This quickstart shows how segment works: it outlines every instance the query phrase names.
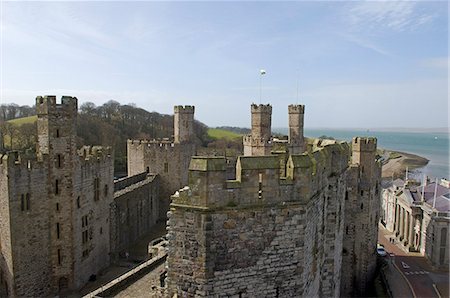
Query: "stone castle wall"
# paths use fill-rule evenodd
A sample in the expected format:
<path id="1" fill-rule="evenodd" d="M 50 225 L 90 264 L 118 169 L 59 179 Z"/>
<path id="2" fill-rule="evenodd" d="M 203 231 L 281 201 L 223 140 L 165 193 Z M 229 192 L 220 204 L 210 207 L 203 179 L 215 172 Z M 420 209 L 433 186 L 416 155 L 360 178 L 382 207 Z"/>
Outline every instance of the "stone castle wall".
<path id="1" fill-rule="evenodd" d="M 12 296 L 46 296 L 51 290 L 51 272 L 50 253 L 48 249 L 42 249 L 50 246 L 49 230 L 48 203 L 47 188 L 43 186 L 47 178 L 48 172 L 44 162 L 23 160 L 13 152 L 2 157 L 1 172 L 1 178 L 2 191 L 0 196 L 1 200 L 1 214 L 0 218 L 1 226 L 1 248 L 2 260 L 1 269 L 3 278 L 8 284 L 8 294 Z"/>
<path id="2" fill-rule="evenodd" d="M 128 177 L 115 182 L 114 202 L 111 207 L 111 220 L 114 221 L 111 225 L 112 229 L 111 234 L 111 241 L 112 245 L 111 252 L 117 261 L 120 253 L 127 249 L 131 243 L 133 243 L 141 237 L 149 232 L 159 218 L 159 177 L 146 173 L 142 173 L 134 176 Z"/>
<path id="3" fill-rule="evenodd" d="M 347 163 L 350 154 L 347 144 L 333 144 L 313 153 L 289 157 L 285 178 L 280 175 L 278 156 L 239 157 L 236 169 L 236 180 L 227 180 L 225 159 L 193 157 L 190 167 L 189 187 L 181 190 L 173 196 L 168 224 L 169 251 L 168 258 L 168 287 L 170 295 L 177 293 L 181 296 L 226 296 L 239 295 L 243 297 L 304 296 L 322 296 L 339 295 L 340 289 L 341 255 Z"/>
<path id="4" fill-rule="evenodd" d="M 104 269 L 110 264 L 110 216 L 109 212 L 110 206 L 113 202 L 113 193 L 114 189 L 113 180 L 114 171 L 113 164 L 113 159 L 110 150 L 100 147 L 92 147 L 89 156 L 80 155 L 79 167 L 75 168 L 74 183 L 74 194 L 72 204 L 74 216 L 72 226 L 74 241 L 73 249 L 74 259 L 74 289 L 80 288 L 86 283 L 91 275 L 96 275 Z"/>
<path id="5" fill-rule="evenodd" d="M 175 191 L 188 183 L 188 173 L 189 163 L 191 156 L 195 155 L 196 149 L 195 145 L 191 143 L 176 144 L 167 142 L 165 143 L 146 141 L 134 141 L 128 140 L 127 146 L 128 162 L 128 175 L 131 176 L 142 172 L 146 172 L 154 174 L 158 174 L 160 187 L 159 194 L 160 199 L 159 204 L 160 208 L 159 219 L 165 219 L 169 207 L 170 197 Z"/>
<path id="6" fill-rule="evenodd" d="M 195 108 L 192 106 L 174 106 L 174 126 L 175 136 L 173 141 L 163 140 L 154 140 L 150 141 L 144 140 L 128 140 L 127 147 L 128 176 L 132 176 L 144 172 L 158 174 L 160 186 L 159 194 L 160 198 L 159 207 L 160 211 L 159 216 L 160 219 L 166 219 L 166 214 L 169 209 L 170 199 L 170 195 L 188 183 L 188 170 L 191 157 L 196 154 L 196 146 L 193 141 L 194 135 L 193 127 L 194 123 L 194 112 Z"/>
<path id="7" fill-rule="evenodd" d="M 63 97 L 61 103 L 56 103 L 56 98 L 52 96 L 36 98 L 36 107 L 38 115 L 38 135 L 37 154 L 33 157 L 11 153 L 3 157 L 1 168 L 1 185 L 8 190 L 0 194 L 0 200 L 3 202 L 0 217 L 2 228 L 2 260 L 2 272 L 7 272 L 10 287 L 9 294 L 13 296 L 46 296 L 78 288 L 86 283 L 92 274 L 96 274 L 109 264 L 110 233 L 109 228 L 109 207 L 113 199 L 113 161 L 110 148 L 98 147 L 85 147 L 78 152 L 75 148 L 75 130 L 77 111 L 77 98 Z"/>

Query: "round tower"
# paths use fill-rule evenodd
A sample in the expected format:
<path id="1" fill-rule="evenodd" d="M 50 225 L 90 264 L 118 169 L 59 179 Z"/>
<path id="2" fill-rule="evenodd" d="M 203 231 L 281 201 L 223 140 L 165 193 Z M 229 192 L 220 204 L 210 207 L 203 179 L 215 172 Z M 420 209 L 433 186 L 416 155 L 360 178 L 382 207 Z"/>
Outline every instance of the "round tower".
<path id="1" fill-rule="evenodd" d="M 194 116 L 195 106 L 183 106 L 179 105 L 174 107 L 174 143 L 184 143 L 191 142 L 193 138 L 194 132 Z"/>
<path id="2" fill-rule="evenodd" d="M 305 105 L 288 105 L 289 125 L 289 136 L 290 154 L 299 154 L 303 153 L 305 148 L 304 143 L 304 113 Z"/>

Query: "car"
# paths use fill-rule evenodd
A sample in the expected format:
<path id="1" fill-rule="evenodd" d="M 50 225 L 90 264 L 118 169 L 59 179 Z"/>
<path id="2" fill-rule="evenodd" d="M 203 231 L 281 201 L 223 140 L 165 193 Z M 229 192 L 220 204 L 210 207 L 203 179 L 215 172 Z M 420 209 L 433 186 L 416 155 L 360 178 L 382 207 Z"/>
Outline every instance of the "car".
<path id="1" fill-rule="evenodd" d="M 387 254 L 386 250 L 383 248 L 385 247 L 379 246 L 377 248 L 377 254 L 382 257 L 385 257 Z"/>

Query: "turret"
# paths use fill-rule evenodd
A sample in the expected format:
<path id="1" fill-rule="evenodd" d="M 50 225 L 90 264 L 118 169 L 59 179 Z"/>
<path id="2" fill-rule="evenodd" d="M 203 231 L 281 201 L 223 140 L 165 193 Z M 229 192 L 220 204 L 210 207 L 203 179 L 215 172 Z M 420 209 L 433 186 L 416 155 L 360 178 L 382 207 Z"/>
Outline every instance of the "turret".
<path id="1" fill-rule="evenodd" d="M 56 104 L 56 96 L 38 96 L 36 99 L 37 123 L 38 137 L 37 152 L 40 154 L 49 154 L 51 149 L 49 144 L 53 140 L 60 139 L 64 139 L 70 147 L 72 155 L 75 151 L 76 119 L 77 119 L 77 98 L 75 97 L 63 96 L 60 104 Z"/>
<path id="2" fill-rule="evenodd" d="M 303 153 L 305 149 L 304 142 L 304 134 L 303 136 L 304 128 L 304 113 L 305 105 L 288 105 L 289 123 L 289 136 L 290 154 L 299 154 Z"/>
<path id="3" fill-rule="evenodd" d="M 272 106 L 269 104 L 265 105 L 259 104 L 261 105 L 251 104 L 251 113 L 252 137 L 256 138 L 260 138 L 267 141 L 270 140 L 271 134 L 271 122 Z"/>
<path id="4" fill-rule="evenodd" d="M 360 175 L 362 182 L 367 183 L 371 183 L 373 178 L 377 175 L 376 164 L 375 156 L 376 158 L 377 138 L 368 137 L 370 138 L 362 137 L 354 137 L 352 140 L 352 164 L 358 164 L 360 167 Z"/>
<path id="5" fill-rule="evenodd" d="M 269 104 L 265 105 L 259 104 L 260 105 L 252 104 L 251 107 L 251 135 L 244 136 L 244 155 L 249 156 L 256 156 L 269 155 L 271 150 L 271 122 L 272 106 Z"/>
<path id="6" fill-rule="evenodd" d="M 185 143 L 193 141 L 194 129 L 194 116 L 195 106 L 183 106 L 179 105 L 174 107 L 174 143 Z"/>

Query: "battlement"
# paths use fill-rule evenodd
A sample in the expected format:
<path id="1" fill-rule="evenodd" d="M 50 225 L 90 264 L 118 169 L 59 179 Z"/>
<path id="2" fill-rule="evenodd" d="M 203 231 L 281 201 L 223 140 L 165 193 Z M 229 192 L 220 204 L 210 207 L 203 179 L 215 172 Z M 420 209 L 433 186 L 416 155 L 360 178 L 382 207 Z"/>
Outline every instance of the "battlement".
<path id="1" fill-rule="evenodd" d="M 377 139 L 373 137 L 354 137 L 352 140 L 352 147 L 353 151 L 369 152 L 376 151 L 377 145 Z"/>
<path id="2" fill-rule="evenodd" d="M 111 158 L 112 152 L 112 151 L 111 147 L 97 146 L 83 146 L 79 151 L 78 149 L 78 154 L 82 159 L 86 161 L 93 160 L 102 160 L 107 158 Z"/>
<path id="3" fill-rule="evenodd" d="M 180 105 L 176 105 L 178 106 L 174 106 L 174 113 L 192 114 L 194 114 L 195 110 L 195 106 L 187 105 L 186 106 Z"/>
<path id="4" fill-rule="evenodd" d="M 348 167 L 349 153 L 349 147 L 346 142 L 327 145 L 313 152 L 299 155 L 290 155 L 287 163 L 281 161 L 279 155 L 253 156 L 239 156 L 236 165 L 236 180 L 227 180 L 226 175 L 227 166 L 225 157 L 202 157 L 198 156 L 192 157 L 189 169 L 189 186 L 177 192 L 173 197 L 173 204 L 178 205 L 206 208 L 225 208 L 229 206 L 239 206 L 243 207 L 251 205 L 272 204 L 294 201 L 303 203 L 323 187 L 322 182 L 329 177 L 333 177 L 345 171 Z M 298 194 L 298 189 L 302 189 L 304 196 L 300 198 Z M 286 177 L 281 173 L 286 172 Z"/>
<path id="5" fill-rule="evenodd" d="M 155 140 L 129 140 L 131 139 L 127 140 L 128 146 L 131 149 L 145 148 L 144 147 L 154 150 L 171 150 L 174 148 L 179 148 L 177 147 L 181 144 L 177 144 L 167 139 Z"/>
<path id="6" fill-rule="evenodd" d="M 258 137 L 254 137 L 253 135 L 249 134 L 250 135 L 245 135 L 243 136 L 243 140 L 244 144 L 246 143 L 254 145 L 258 145 L 259 144 L 261 145 L 266 144 L 270 144 L 272 139 L 270 137 L 269 139 Z"/>
<path id="7" fill-rule="evenodd" d="M 63 111 L 70 115 L 77 115 L 77 98 L 68 96 L 62 96 L 61 103 L 57 103 L 56 96 L 50 95 L 45 96 L 36 96 L 36 110 L 38 115 L 45 115 L 57 113 Z"/>
<path id="8" fill-rule="evenodd" d="M 269 104 L 265 104 L 267 105 L 262 104 L 256 105 L 258 104 L 252 104 L 251 107 L 251 113 L 266 113 L 271 114 L 272 112 L 272 106 Z"/>
<path id="9" fill-rule="evenodd" d="M 26 152 L 12 151 L 6 153 L 0 156 L 0 161 L 2 166 L 6 168 L 19 167 L 24 167 L 29 170 L 42 166 L 44 162 L 48 160 L 48 155 L 44 155 L 39 158 L 33 153 L 27 150 Z"/>
<path id="10" fill-rule="evenodd" d="M 288 113 L 291 114 L 304 114 L 305 109 L 305 105 L 299 105 L 297 104 L 295 105 L 292 104 L 288 106 Z"/>

